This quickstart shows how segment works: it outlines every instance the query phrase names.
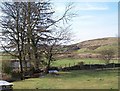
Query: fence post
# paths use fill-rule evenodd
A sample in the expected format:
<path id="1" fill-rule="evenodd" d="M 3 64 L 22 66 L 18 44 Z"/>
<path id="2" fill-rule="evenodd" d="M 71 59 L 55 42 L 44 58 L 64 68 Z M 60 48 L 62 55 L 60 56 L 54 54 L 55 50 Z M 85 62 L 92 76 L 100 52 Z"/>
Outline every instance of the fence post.
<path id="1" fill-rule="evenodd" d="M 66 63 L 65 66 L 66 68 Z"/>
<path id="2" fill-rule="evenodd" d="M 75 67 L 75 63 L 74 61 L 74 65 Z"/>
<path id="3" fill-rule="evenodd" d="M 62 70 L 62 66 L 60 64 L 60 70 Z"/>
<path id="4" fill-rule="evenodd" d="M 113 67 L 115 70 L 115 62 L 113 60 Z"/>
<path id="5" fill-rule="evenodd" d="M 70 68 L 70 64 L 69 62 L 69 66 Z"/>
<path id="6" fill-rule="evenodd" d="M 91 70 L 91 65 L 89 61 L 90 68 Z"/>

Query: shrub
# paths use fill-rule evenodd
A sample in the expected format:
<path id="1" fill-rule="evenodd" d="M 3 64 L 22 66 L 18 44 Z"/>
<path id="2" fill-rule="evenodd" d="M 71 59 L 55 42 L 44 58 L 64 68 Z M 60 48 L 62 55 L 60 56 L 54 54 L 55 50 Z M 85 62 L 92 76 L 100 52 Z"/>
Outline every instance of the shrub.
<path id="1" fill-rule="evenodd" d="M 0 76 L 1 77 L 0 80 L 4 80 L 9 81 L 11 79 L 11 75 L 9 75 L 5 73 L 1 73 Z"/>
<path id="2" fill-rule="evenodd" d="M 78 62 L 79 67 L 80 66 L 83 66 L 84 64 L 84 62 Z"/>
<path id="3" fill-rule="evenodd" d="M 11 74 L 12 69 L 11 64 L 11 62 L 9 61 L 4 61 L 6 60 L 2 61 L 2 72 L 7 74 Z"/>
<path id="4" fill-rule="evenodd" d="M 16 79 L 14 80 L 19 79 L 20 79 L 21 75 L 20 72 L 16 71 L 14 71 L 11 73 L 12 79 Z"/>

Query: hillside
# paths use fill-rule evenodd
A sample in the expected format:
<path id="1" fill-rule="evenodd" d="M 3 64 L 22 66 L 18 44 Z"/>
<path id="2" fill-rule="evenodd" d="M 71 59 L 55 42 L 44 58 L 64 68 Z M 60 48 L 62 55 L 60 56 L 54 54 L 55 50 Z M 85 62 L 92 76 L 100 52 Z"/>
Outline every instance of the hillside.
<path id="1" fill-rule="evenodd" d="M 117 46 L 118 44 L 118 38 L 116 37 L 110 37 L 106 38 L 102 38 L 90 40 L 85 41 L 75 44 L 67 46 L 65 47 L 68 48 L 70 50 L 77 50 L 81 49 L 86 48 L 90 50 L 94 50 L 100 47 L 105 46 Z"/>
<path id="2" fill-rule="evenodd" d="M 86 48 L 93 49 L 93 50 L 99 47 L 107 45 L 112 45 L 117 44 L 118 40 L 118 38 L 110 37 L 112 38 L 104 38 L 96 39 L 92 40 L 84 41 L 76 45 L 79 46 L 81 48 Z"/>
<path id="3" fill-rule="evenodd" d="M 62 57 L 64 58 L 64 57 L 68 58 L 66 57 L 81 58 L 82 56 L 82 58 L 86 57 L 90 58 L 88 57 L 95 57 L 95 59 L 98 54 L 97 51 L 102 49 L 106 47 L 111 48 L 115 51 L 117 57 L 118 51 L 118 38 L 116 37 L 108 37 L 106 38 L 102 38 L 90 40 L 85 41 L 75 44 L 67 46 L 64 46 L 63 49 L 65 53 L 65 56 L 63 53 Z"/>

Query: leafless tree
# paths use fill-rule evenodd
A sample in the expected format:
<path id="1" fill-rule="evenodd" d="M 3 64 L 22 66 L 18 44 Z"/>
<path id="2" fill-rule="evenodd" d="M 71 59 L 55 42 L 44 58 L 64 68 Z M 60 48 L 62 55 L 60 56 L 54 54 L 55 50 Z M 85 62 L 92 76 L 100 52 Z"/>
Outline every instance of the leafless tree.
<path id="1" fill-rule="evenodd" d="M 72 4 L 70 4 L 67 6 L 65 11 L 62 17 L 56 20 L 52 19 L 52 17 L 55 12 L 54 10 L 53 12 L 51 5 L 50 7 L 50 2 L 46 2 L 30 3 L 29 1 L 28 6 L 28 12 L 30 12 L 31 12 L 32 16 L 30 15 L 29 15 L 30 13 L 28 13 L 28 19 L 27 17 L 28 25 L 28 35 L 29 33 L 28 37 L 29 39 L 28 44 L 29 42 L 28 46 L 29 44 L 30 46 L 30 41 L 32 46 L 31 47 L 33 51 L 33 53 L 35 60 L 35 68 L 38 69 L 39 69 L 39 64 L 41 61 L 41 59 L 39 53 L 41 53 L 40 50 L 39 46 L 43 45 L 44 47 L 43 43 L 48 42 L 46 43 L 51 44 L 53 43 L 52 47 L 51 45 L 52 50 L 54 45 L 55 45 L 58 40 L 58 38 L 60 42 L 60 40 L 64 41 L 65 37 L 65 35 L 67 39 L 67 34 L 65 34 L 65 29 L 63 34 L 63 31 L 55 32 L 58 31 L 58 30 L 53 31 L 56 26 L 56 30 L 58 27 L 61 28 L 58 24 L 62 22 L 64 23 L 62 24 L 68 23 L 69 19 L 70 21 L 71 19 L 74 15 L 75 14 L 70 13 L 70 11 L 72 8 Z M 54 35 L 56 36 L 53 36 L 53 33 L 57 33 L 55 34 Z M 62 38 L 59 38 L 60 37 L 62 36 Z M 33 16 L 34 14 L 36 16 Z M 31 20 L 32 22 L 32 23 L 30 22 Z M 35 3 L 35 7 L 34 5 Z M 64 39 L 63 37 L 64 35 Z M 39 48 L 39 52 L 38 50 Z"/>
<path id="2" fill-rule="evenodd" d="M 6 41 L 4 41 L 4 46 L 2 43 L 2 46 L 5 51 L 6 52 L 13 56 L 14 56 L 20 60 L 20 65 L 21 75 L 21 79 L 23 79 L 23 72 L 22 61 L 23 61 L 22 57 L 23 43 L 22 45 L 23 40 L 22 37 L 23 39 L 22 35 L 23 31 L 21 30 L 20 29 L 20 5 L 18 2 L 14 2 L 13 4 L 13 2 L 9 3 L 5 2 L 4 4 L 3 2 L 4 7 L 2 7 L 2 11 L 4 12 L 4 16 L 2 18 L 0 24 L 1 22 L 2 32 L 4 37 Z"/>
<path id="3" fill-rule="evenodd" d="M 43 43 L 44 47 L 45 50 L 44 51 L 46 59 L 46 73 L 48 73 L 48 71 L 50 68 L 52 61 L 55 61 L 55 57 L 54 56 L 59 53 L 61 48 L 62 48 L 62 45 L 70 41 L 71 37 L 71 35 L 69 31 L 70 29 L 69 30 L 70 26 L 67 27 L 63 29 L 64 28 L 60 29 L 62 28 L 58 29 L 57 27 L 57 29 L 53 29 L 53 31 L 50 36 L 47 36 L 47 41 L 44 41 L 44 45 Z"/>
<path id="4" fill-rule="evenodd" d="M 113 49 L 111 48 L 105 48 L 99 51 L 99 52 L 101 55 L 101 59 L 105 60 L 105 63 L 108 64 L 113 57 L 115 53 Z"/>
<path id="5" fill-rule="evenodd" d="M 65 25 L 73 16 L 74 18 L 74 14 L 69 12 L 72 8 L 72 4 L 70 4 L 67 6 L 65 11 L 62 17 L 55 20 L 51 17 L 53 16 L 55 12 L 52 8 L 51 3 L 48 1 L 44 1 L 40 0 L 40 2 L 10 2 L 12 3 L 4 2 L 3 5 L 2 10 L 5 15 L 1 18 L 1 25 L 3 33 L 4 38 L 5 38 L 7 43 L 3 44 L 2 46 L 5 51 L 13 56 L 17 57 L 20 61 L 21 75 L 21 79 L 23 79 L 23 70 L 22 63 L 25 62 L 26 64 L 26 60 L 29 60 L 30 64 L 36 69 L 39 69 L 40 63 L 42 63 L 41 59 L 41 55 L 44 54 L 41 48 L 42 45 L 45 49 L 46 58 L 48 59 L 47 66 L 48 67 L 49 67 L 53 56 L 53 51 L 56 46 L 60 45 L 64 42 L 69 39 L 68 36 L 68 27 L 66 28 L 62 28 L 59 24 Z M 45 46 L 46 44 L 47 46 L 47 47 Z"/>

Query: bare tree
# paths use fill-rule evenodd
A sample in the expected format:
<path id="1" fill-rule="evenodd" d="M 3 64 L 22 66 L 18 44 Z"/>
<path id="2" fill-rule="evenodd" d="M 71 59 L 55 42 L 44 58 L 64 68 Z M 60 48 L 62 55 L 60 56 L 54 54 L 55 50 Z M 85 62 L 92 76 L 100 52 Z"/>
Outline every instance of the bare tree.
<path id="1" fill-rule="evenodd" d="M 105 63 L 108 64 L 113 57 L 115 53 L 113 49 L 111 48 L 104 48 L 99 51 L 100 55 L 101 53 L 101 59 L 105 60 Z"/>
<path id="2" fill-rule="evenodd" d="M 41 58 L 41 53 L 45 54 L 42 51 L 41 46 L 45 46 L 44 48 L 47 49 L 44 51 L 47 56 L 45 57 L 48 59 L 48 63 L 47 61 L 48 66 L 46 67 L 49 67 L 53 56 L 54 51 L 53 53 L 54 47 L 58 46 L 56 45 L 61 45 L 63 42 L 64 41 L 68 40 L 68 35 L 66 30 L 68 30 L 68 26 L 67 28 L 63 28 L 58 24 L 62 24 L 65 25 L 74 15 L 75 14 L 69 12 L 72 8 L 72 4 L 70 4 L 67 6 L 65 11 L 62 17 L 55 20 L 51 17 L 53 16 L 55 12 L 52 8 L 51 3 L 48 1 L 42 1 L 42 0 L 39 2 L 16 2 L 6 3 L 8 2 L 3 3 L 2 11 L 4 12 L 5 16 L 4 15 L 1 19 L 1 24 L 3 32 L 3 36 L 5 37 L 6 41 L 8 44 L 3 45 L 3 47 L 5 51 L 13 56 L 17 57 L 20 61 L 21 75 L 21 79 L 23 79 L 23 69 L 22 64 L 24 61 L 26 65 L 26 60 L 29 60 L 30 64 L 36 69 L 39 69 L 40 63 L 42 63 Z M 44 45 L 47 45 L 47 48 L 46 46 Z"/>
<path id="3" fill-rule="evenodd" d="M 46 73 L 48 73 L 48 71 L 50 68 L 52 61 L 55 61 L 55 55 L 59 53 L 60 52 L 60 48 L 62 48 L 62 45 L 70 41 L 71 37 L 71 35 L 69 31 L 70 30 L 70 26 L 67 27 L 63 29 L 64 28 L 60 29 L 62 28 L 57 29 L 59 28 L 55 29 L 53 29 L 53 33 L 52 31 L 51 35 L 47 36 L 46 40 L 47 38 L 46 42 L 45 40 L 43 44 L 45 57 L 46 59 Z"/>
<path id="4" fill-rule="evenodd" d="M 33 50 L 33 54 L 35 59 L 34 58 L 35 62 L 35 68 L 38 69 L 39 69 L 39 65 L 41 61 L 42 63 L 39 53 L 41 53 L 40 50 L 39 46 L 43 45 L 44 47 L 43 43 L 47 42 L 49 44 L 53 43 L 52 47 L 51 45 L 52 50 L 54 45 L 55 45 L 58 40 L 58 39 L 63 41 L 65 38 L 66 37 L 63 38 L 63 37 L 64 35 L 65 36 L 65 30 L 64 29 L 64 33 L 60 31 L 59 32 L 59 33 L 55 31 L 59 31 L 57 30 L 53 31 L 55 27 L 59 27 L 59 28 L 61 27 L 57 25 L 62 22 L 64 23 L 62 24 L 68 23 L 69 19 L 70 21 L 71 19 L 74 15 L 75 14 L 70 13 L 70 11 L 72 8 L 72 4 L 70 4 L 67 6 L 65 11 L 62 17 L 56 20 L 52 19 L 52 17 L 55 12 L 54 10 L 53 12 L 51 5 L 50 7 L 50 2 L 46 2 L 42 1 L 44 2 L 33 3 L 29 2 L 28 5 L 28 12 L 32 12 L 30 13 L 28 13 L 28 19 L 27 17 L 28 24 L 27 22 L 28 26 L 28 36 L 29 40 L 28 42 L 29 44 L 27 45 L 31 45 L 31 49 Z M 53 34 L 55 35 L 54 37 L 52 33 L 56 33 L 57 34 Z M 58 37 L 60 37 L 63 36 L 61 38 Z"/>
<path id="5" fill-rule="evenodd" d="M 20 19 L 20 4 L 17 2 L 11 3 L 13 2 L 9 3 L 6 2 L 2 4 L 5 6 L 2 7 L 2 11 L 3 11 L 5 15 L 3 16 L 0 23 L 1 23 L 1 24 L 3 35 L 6 40 L 5 42 L 4 40 L 5 44 L 6 45 L 2 45 L 2 46 L 5 51 L 13 56 L 14 56 L 19 59 L 20 63 L 21 76 L 21 80 L 23 80 L 23 73 L 22 60 L 23 62 L 22 57 L 22 51 L 23 45 L 20 43 L 24 41 L 20 38 L 22 38 L 22 33 L 21 35 L 22 31 L 20 29 L 20 23 L 19 25 Z"/>
<path id="6" fill-rule="evenodd" d="M 28 2 L 27 5 L 28 9 L 27 7 L 28 11 L 27 18 L 26 17 L 27 21 L 27 30 L 28 42 L 29 50 L 32 51 L 32 54 L 34 58 L 33 61 L 34 59 L 35 69 L 39 69 L 39 65 L 41 60 L 40 57 L 41 56 L 38 56 L 40 52 L 38 52 L 38 48 L 40 44 L 41 46 L 41 42 L 39 41 L 44 40 L 44 37 L 43 37 L 46 32 L 49 32 L 49 30 L 47 30 L 47 26 L 48 26 L 52 23 L 48 22 L 48 20 L 47 19 L 51 17 L 51 15 L 55 12 L 51 11 L 49 4 L 50 6 L 50 3 L 49 2 L 45 2 L 41 1 L 42 2 Z M 30 51 L 29 54 L 30 56 Z"/>

